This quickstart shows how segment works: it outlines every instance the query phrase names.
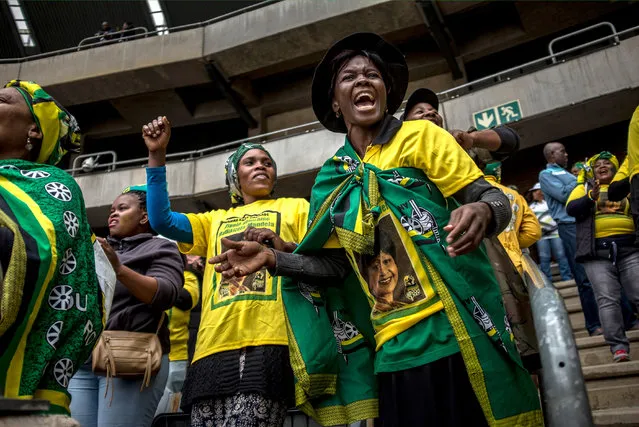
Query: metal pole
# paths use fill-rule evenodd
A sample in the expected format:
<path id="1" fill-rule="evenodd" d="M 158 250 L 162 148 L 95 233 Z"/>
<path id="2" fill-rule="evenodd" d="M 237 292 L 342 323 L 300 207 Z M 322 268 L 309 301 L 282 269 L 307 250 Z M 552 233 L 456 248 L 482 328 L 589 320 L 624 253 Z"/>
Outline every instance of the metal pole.
<path id="1" fill-rule="evenodd" d="M 563 300 L 552 284 L 537 266 L 527 253 L 523 256 L 525 274 L 524 278 L 527 283 L 535 327 L 539 344 L 542 369 L 541 383 L 543 400 L 544 415 L 547 427 L 593 427 L 593 421 L 577 348 L 568 315 Z"/>
<path id="2" fill-rule="evenodd" d="M 588 31 L 594 28 L 605 26 L 609 27 L 612 32 L 611 36 L 618 42 L 617 32 L 615 27 L 611 22 L 605 21 L 590 26 L 585 28 L 580 29 L 564 35 L 557 37 L 550 42 L 548 46 L 549 55 L 552 57 L 552 62 L 556 64 L 556 55 L 553 49 L 553 45 L 557 42 Z"/>

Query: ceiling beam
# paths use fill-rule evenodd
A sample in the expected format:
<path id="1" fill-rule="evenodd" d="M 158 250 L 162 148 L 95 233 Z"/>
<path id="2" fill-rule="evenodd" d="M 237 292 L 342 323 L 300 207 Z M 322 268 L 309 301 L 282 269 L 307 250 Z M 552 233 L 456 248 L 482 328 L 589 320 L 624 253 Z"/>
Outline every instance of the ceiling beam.
<path id="1" fill-rule="evenodd" d="M 248 109 L 241 99 L 237 92 L 233 89 L 228 81 L 213 61 L 207 61 L 205 65 L 206 70 L 211 80 L 237 112 L 240 117 L 247 125 L 251 129 L 256 128 L 258 124 L 257 120 L 253 117 Z"/>
<path id="2" fill-rule="evenodd" d="M 454 42 L 433 0 L 416 0 L 425 22 L 442 55 L 448 64 L 454 79 L 458 79 L 463 77 L 463 73 L 456 59 L 454 48 Z"/>

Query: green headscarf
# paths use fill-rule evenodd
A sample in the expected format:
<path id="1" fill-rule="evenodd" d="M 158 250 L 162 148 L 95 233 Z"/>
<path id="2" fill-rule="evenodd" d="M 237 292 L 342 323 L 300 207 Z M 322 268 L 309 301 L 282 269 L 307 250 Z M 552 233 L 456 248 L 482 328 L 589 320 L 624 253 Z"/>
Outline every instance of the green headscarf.
<path id="1" fill-rule="evenodd" d="M 243 143 L 227 160 L 225 166 L 225 171 L 226 183 L 229 188 L 229 194 L 231 199 L 232 205 L 244 204 L 244 202 L 240 188 L 239 178 L 237 173 L 239 166 L 241 160 L 247 152 L 253 149 L 258 149 L 264 152 L 272 161 L 277 180 L 277 170 L 276 163 L 270 154 L 262 145 L 254 143 Z"/>
<path id="2" fill-rule="evenodd" d="M 125 194 L 129 192 L 134 191 L 147 192 L 147 185 L 145 184 L 138 184 L 140 185 L 135 185 L 126 187 L 122 192 L 122 194 Z"/>
<path id="3" fill-rule="evenodd" d="M 15 87 L 24 98 L 31 112 L 38 127 L 42 133 L 42 146 L 35 162 L 53 165 L 57 164 L 68 151 L 79 152 L 80 148 L 80 130 L 76 120 L 71 114 L 37 84 L 33 82 L 17 80 L 12 80 L 4 87 Z"/>
<path id="4" fill-rule="evenodd" d="M 493 176 L 496 178 L 497 182 L 501 182 L 501 178 L 502 172 L 501 168 L 502 164 L 500 161 L 493 161 L 491 162 L 486 164 L 486 165 L 483 171 L 485 175 L 488 175 Z"/>
<path id="5" fill-rule="evenodd" d="M 589 180 L 594 180 L 594 166 L 597 160 L 605 159 L 610 161 L 614 165 L 614 169 L 613 174 L 619 169 L 619 162 L 617 158 L 611 153 L 607 151 L 603 151 L 588 159 L 586 163 L 584 163 L 582 168 L 579 173 L 577 180 L 578 184 L 582 184 Z"/>
<path id="6" fill-rule="evenodd" d="M 580 171 L 584 169 L 586 163 L 579 161 L 574 163 L 571 169 L 576 168 Z"/>

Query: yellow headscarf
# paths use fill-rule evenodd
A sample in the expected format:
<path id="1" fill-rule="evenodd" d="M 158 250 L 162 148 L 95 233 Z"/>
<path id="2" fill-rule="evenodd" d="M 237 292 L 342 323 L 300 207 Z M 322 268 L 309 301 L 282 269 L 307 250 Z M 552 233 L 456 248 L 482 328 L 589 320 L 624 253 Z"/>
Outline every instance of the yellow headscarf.
<path id="1" fill-rule="evenodd" d="M 76 120 L 71 114 L 37 84 L 33 82 L 17 80 L 12 80 L 4 87 L 14 87 L 22 94 L 31 112 L 38 127 L 43 135 L 41 148 L 36 162 L 54 165 L 58 163 L 68 151 L 78 152 L 80 148 L 80 130 Z"/>
<path id="2" fill-rule="evenodd" d="M 615 168 L 615 173 L 619 168 L 619 163 L 617 158 L 611 153 L 607 151 L 603 151 L 588 159 L 584 166 L 580 171 L 577 180 L 578 184 L 582 184 L 589 180 L 594 180 L 594 166 L 597 160 L 602 159 L 608 160 L 613 164 Z"/>

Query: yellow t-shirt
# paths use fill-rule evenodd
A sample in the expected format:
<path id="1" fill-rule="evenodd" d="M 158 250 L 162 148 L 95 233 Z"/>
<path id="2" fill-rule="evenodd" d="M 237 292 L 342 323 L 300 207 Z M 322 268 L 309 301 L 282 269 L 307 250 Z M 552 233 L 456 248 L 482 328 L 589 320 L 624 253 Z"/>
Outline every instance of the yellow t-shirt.
<path id="1" fill-rule="evenodd" d="M 265 269 L 240 279 L 222 280 L 221 274 L 215 272 L 213 265 L 206 263 L 202 288 L 202 312 L 193 362 L 215 353 L 251 346 L 268 345 L 288 345 L 283 306 L 278 277 L 272 278 Z M 179 248 L 183 253 L 204 256 L 208 259 L 224 251 L 221 242 L 222 236 L 234 240 L 242 240 L 245 229 L 250 226 L 271 229 L 285 241 L 300 242 L 306 233 L 309 205 L 306 200 L 294 198 L 280 198 L 272 200 L 263 200 L 226 210 L 219 210 L 198 214 L 186 214 L 192 226 L 193 244 L 180 243 Z"/>
<path id="2" fill-rule="evenodd" d="M 381 202 L 382 211 L 378 222 L 380 254 L 376 257 L 364 256 L 350 252 L 348 256 L 362 286 L 363 291 L 368 295 L 372 308 L 371 319 L 375 328 L 377 351 L 381 349 L 383 345 L 426 318 L 442 310 L 443 306 L 431 280 L 441 280 L 435 267 L 426 261 L 428 272 L 424 268 L 407 231 L 401 221 Z M 448 132 L 427 121 L 405 121 L 401 128 L 389 142 L 369 146 L 362 160 L 383 170 L 403 167 L 421 169 L 446 198 L 451 196 L 483 175 L 473 161 Z M 458 350 L 456 343 L 449 341 L 453 337 L 451 328 L 436 340 L 443 345 L 450 345 L 449 355 Z M 339 247 L 339 243 L 334 233 L 324 247 Z"/>
<path id="3" fill-rule="evenodd" d="M 169 361 L 179 361 L 188 359 L 188 341 L 189 335 L 188 326 L 190 318 L 190 310 L 183 310 L 173 307 L 167 311 L 168 325 L 170 336 L 170 346 Z M 199 282 L 197 277 L 192 271 L 184 271 L 184 289 L 191 295 L 192 301 L 191 309 L 197 305 L 200 296 L 199 287 Z"/>
<path id="4" fill-rule="evenodd" d="M 616 182 L 624 180 L 626 178 L 628 178 L 629 174 L 629 160 L 628 155 L 624 160 L 615 174 L 615 175 L 612 182 Z"/>
<path id="5" fill-rule="evenodd" d="M 608 185 L 601 185 L 599 198 L 596 204 L 595 219 L 595 238 L 603 238 L 617 235 L 634 234 L 634 223 L 630 211 L 628 200 L 624 199 L 619 202 L 613 202 L 608 200 Z M 586 196 L 585 185 L 578 185 L 572 192 L 567 200 L 567 204 L 574 200 Z"/>
<path id="6" fill-rule="evenodd" d="M 630 172 L 630 179 L 639 172 L 639 105 L 634 112 L 630 122 L 628 133 L 628 168 Z"/>
<path id="7" fill-rule="evenodd" d="M 509 200 L 512 211 L 512 215 L 511 220 L 506 228 L 498 235 L 498 239 L 502 244 L 513 264 L 522 275 L 523 273 L 522 248 L 529 247 L 541 238 L 541 227 L 535 214 L 520 193 L 498 183 L 493 176 L 485 176 L 486 180 L 504 193 Z"/>

